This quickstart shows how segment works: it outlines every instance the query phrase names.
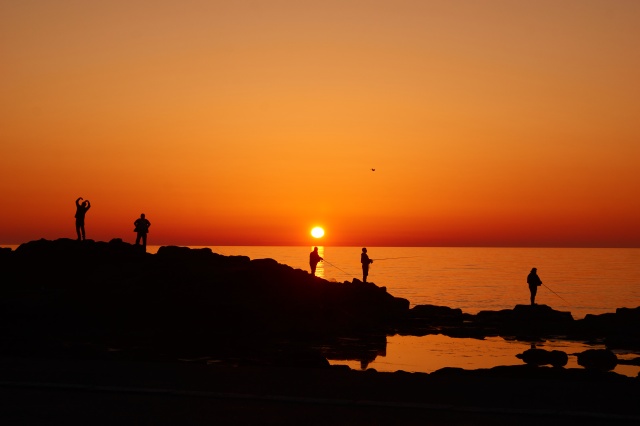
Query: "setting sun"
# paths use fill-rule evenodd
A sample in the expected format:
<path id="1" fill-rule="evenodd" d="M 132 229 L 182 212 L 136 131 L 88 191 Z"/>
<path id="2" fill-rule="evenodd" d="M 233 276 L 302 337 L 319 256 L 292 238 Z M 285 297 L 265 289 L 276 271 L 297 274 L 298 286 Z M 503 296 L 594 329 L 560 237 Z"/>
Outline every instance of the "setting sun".
<path id="1" fill-rule="evenodd" d="M 324 232 L 323 228 L 319 227 L 314 227 L 311 231 L 311 235 L 315 238 L 320 238 L 324 236 Z"/>

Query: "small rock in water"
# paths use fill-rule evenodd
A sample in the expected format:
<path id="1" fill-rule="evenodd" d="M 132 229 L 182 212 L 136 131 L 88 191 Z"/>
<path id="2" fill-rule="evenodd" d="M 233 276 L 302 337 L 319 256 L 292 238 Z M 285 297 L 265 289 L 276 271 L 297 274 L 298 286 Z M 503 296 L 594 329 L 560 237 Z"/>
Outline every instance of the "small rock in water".
<path id="1" fill-rule="evenodd" d="M 614 369 L 618 363 L 617 356 L 612 351 L 605 349 L 590 349 L 577 354 L 577 363 L 587 369 L 603 371 L 609 371 Z"/>
<path id="2" fill-rule="evenodd" d="M 532 348 L 527 350 L 521 354 L 516 355 L 516 357 L 523 360 L 526 364 L 539 366 L 544 365 L 551 365 L 554 367 L 564 367 L 568 361 L 568 356 L 565 352 L 556 350 L 550 351 Z"/>

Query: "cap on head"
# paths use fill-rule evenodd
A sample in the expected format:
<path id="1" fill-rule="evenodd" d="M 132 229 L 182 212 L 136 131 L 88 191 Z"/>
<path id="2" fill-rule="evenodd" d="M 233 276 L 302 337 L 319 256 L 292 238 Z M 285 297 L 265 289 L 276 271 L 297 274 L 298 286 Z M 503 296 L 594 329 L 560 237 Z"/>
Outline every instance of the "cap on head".
<path id="1" fill-rule="evenodd" d="M 367 252 L 367 249 L 366 248 L 362 248 L 362 249 L 363 252 Z"/>

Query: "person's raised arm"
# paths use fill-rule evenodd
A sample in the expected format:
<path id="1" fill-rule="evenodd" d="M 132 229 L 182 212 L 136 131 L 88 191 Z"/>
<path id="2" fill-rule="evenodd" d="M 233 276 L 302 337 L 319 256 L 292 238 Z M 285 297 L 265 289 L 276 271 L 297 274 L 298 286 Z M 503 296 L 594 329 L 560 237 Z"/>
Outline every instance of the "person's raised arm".
<path id="1" fill-rule="evenodd" d="M 80 205 L 79 201 L 83 199 L 82 197 L 78 197 L 75 202 L 76 206 L 79 206 Z"/>
<path id="2" fill-rule="evenodd" d="M 90 202 L 88 201 L 90 200 L 86 200 L 87 204 L 87 206 L 86 210 L 89 210 L 91 206 Z"/>

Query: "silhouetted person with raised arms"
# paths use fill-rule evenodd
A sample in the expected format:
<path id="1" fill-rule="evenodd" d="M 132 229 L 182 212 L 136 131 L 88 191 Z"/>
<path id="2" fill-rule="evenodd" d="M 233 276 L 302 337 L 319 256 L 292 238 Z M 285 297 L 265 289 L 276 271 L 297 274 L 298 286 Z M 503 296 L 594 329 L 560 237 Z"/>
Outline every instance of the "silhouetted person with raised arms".
<path id="1" fill-rule="evenodd" d="M 147 220 L 144 213 L 142 213 L 139 218 L 134 221 L 135 230 L 133 231 L 137 233 L 136 242 L 136 246 L 140 244 L 140 240 L 142 240 L 143 249 L 146 253 L 147 235 L 148 231 L 151 224 L 149 220 Z"/>
<path id="2" fill-rule="evenodd" d="M 82 197 L 78 197 L 75 202 L 76 205 L 75 222 L 77 237 L 77 241 L 85 240 L 85 217 L 86 213 L 91 207 L 89 200 L 84 200 L 81 204 L 80 201 L 84 199 Z"/>
<path id="3" fill-rule="evenodd" d="M 362 268 L 363 274 L 363 282 L 366 283 L 370 264 L 374 261 L 368 257 L 366 248 L 362 248 L 361 259 Z"/>
<path id="4" fill-rule="evenodd" d="M 311 274 L 315 276 L 316 268 L 318 263 L 324 259 L 319 255 L 318 251 L 318 247 L 314 247 L 313 251 L 311 253 L 310 251 L 309 262 L 311 270 Z"/>
<path id="5" fill-rule="evenodd" d="M 541 279 L 537 276 L 537 268 L 533 268 L 530 272 L 527 277 L 527 281 L 529 288 L 531 296 L 530 295 L 531 305 L 535 305 L 535 298 L 537 293 L 537 289 L 542 283 Z"/>

